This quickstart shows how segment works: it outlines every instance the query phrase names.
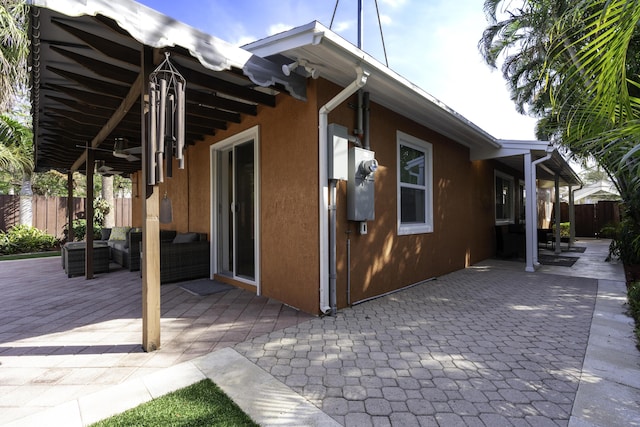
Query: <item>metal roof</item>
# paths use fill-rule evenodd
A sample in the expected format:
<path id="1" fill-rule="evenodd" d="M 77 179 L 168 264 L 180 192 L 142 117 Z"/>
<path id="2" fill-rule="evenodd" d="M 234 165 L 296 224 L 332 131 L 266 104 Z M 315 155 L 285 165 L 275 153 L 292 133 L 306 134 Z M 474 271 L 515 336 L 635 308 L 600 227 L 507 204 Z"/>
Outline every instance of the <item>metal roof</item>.
<path id="1" fill-rule="evenodd" d="M 276 94 L 286 91 L 298 99 L 306 99 L 306 79 L 298 74 L 284 76 L 279 65 L 172 19 L 152 9 L 130 0 L 30 0 L 31 10 L 30 34 L 32 45 L 31 57 L 32 105 L 36 171 L 54 169 L 65 171 L 81 169 L 85 160 L 84 146 L 91 142 L 96 149 L 94 156 L 121 172 L 130 173 L 141 169 L 140 161 L 114 157 L 112 151 L 115 138 L 126 138 L 132 146 L 141 146 L 141 95 L 146 92 L 146 83 L 141 76 L 141 59 L 144 46 L 153 48 L 156 65 L 163 52 L 170 52 L 172 62 L 187 80 L 187 104 L 186 141 L 192 144 L 219 129 L 226 129 L 228 122 L 240 122 L 245 115 L 257 115 L 260 108 L 276 106 Z"/>

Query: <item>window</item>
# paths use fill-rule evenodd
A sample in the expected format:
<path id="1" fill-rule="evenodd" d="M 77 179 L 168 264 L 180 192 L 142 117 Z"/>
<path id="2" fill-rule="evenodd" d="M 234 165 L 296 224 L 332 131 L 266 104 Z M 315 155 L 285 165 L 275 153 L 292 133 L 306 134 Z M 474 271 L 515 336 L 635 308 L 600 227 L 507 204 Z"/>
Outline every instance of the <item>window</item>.
<path id="1" fill-rule="evenodd" d="M 426 233 L 433 231 L 432 173 L 432 145 L 428 143 L 398 131 L 397 135 L 398 159 L 398 203 L 397 207 L 398 223 L 398 235 Z"/>
<path id="2" fill-rule="evenodd" d="M 496 224 L 506 224 L 514 222 L 514 181 L 513 177 L 495 170 L 495 197 L 496 203 L 495 216 Z"/>

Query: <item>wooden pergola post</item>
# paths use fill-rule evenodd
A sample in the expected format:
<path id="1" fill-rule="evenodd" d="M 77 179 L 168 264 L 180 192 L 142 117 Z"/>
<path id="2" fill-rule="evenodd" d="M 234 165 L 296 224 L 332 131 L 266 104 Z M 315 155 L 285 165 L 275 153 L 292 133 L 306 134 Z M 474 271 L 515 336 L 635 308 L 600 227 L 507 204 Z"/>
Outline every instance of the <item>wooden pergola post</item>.
<path id="1" fill-rule="evenodd" d="M 94 193 L 94 151 L 87 142 L 86 157 L 86 186 L 85 211 L 85 219 L 86 229 L 85 240 L 86 244 L 85 251 L 85 279 L 93 279 L 94 275 L 93 260 L 93 240 L 94 230 L 93 226 L 94 216 L 94 209 L 93 205 Z"/>
<path id="2" fill-rule="evenodd" d="M 160 254 L 159 231 L 159 190 L 154 186 L 148 186 L 148 168 L 150 163 L 148 157 L 154 154 L 149 152 L 149 148 L 147 132 L 147 116 L 145 116 L 145 90 L 149 75 L 153 68 L 153 49 L 144 45 L 141 57 L 141 74 L 144 78 L 141 93 L 141 107 L 142 185 L 141 193 L 145 196 L 143 200 L 143 235 L 141 248 L 142 252 L 141 266 L 142 270 L 142 293 L 143 349 L 148 352 L 160 349 L 160 316 L 161 312 L 160 289 Z"/>
<path id="3" fill-rule="evenodd" d="M 73 171 L 68 171 L 67 176 L 67 232 L 67 242 L 73 241 L 75 237 L 73 226 L 74 212 L 73 175 Z"/>

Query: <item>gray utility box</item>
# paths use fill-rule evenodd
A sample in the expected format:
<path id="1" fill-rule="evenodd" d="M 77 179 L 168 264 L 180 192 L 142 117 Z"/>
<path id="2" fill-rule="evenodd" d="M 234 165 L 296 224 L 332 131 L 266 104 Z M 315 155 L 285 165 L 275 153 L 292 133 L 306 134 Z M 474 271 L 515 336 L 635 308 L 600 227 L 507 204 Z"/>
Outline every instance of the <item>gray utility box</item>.
<path id="1" fill-rule="evenodd" d="M 349 140 L 348 130 L 346 127 L 331 123 L 328 127 L 328 179 L 341 180 L 348 180 L 348 150 Z"/>
<path id="2" fill-rule="evenodd" d="M 374 152 L 362 148 L 354 147 L 349 149 L 348 156 L 348 174 L 347 197 L 347 212 L 348 220 L 357 221 L 367 221 L 375 219 L 374 198 L 374 180 L 377 163 Z"/>

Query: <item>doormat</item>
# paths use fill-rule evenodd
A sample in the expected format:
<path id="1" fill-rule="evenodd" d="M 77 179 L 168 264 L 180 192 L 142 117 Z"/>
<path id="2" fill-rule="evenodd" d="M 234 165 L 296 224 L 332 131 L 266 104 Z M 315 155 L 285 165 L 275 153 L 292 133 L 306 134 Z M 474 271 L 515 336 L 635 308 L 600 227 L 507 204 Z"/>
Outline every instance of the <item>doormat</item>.
<path id="1" fill-rule="evenodd" d="M 580 258 L 576 257 L 557 256 L 540 254 L 538 257 L 538 261 L 543 265 L 570 267 Z"/>
<path id="2" fill-rule="evenodd" d="M 586 247 L 572 246 L 574 247 L 572 247 L 568 249 L 563 248 L 562 251 L 563 252 L 571 252 L 580 253 L 584 253 L 586 249 Z"/>
<path id="3" fill-rule="evenodd" d="M 184 290 L 194 295 L 199 296 L 205 296 L 234 289 L 235 287 L 218 281 L 207 279 L 198 279 L 195 280 L 179 283 L 179 286 Z"/>

